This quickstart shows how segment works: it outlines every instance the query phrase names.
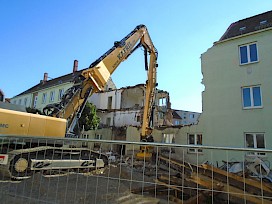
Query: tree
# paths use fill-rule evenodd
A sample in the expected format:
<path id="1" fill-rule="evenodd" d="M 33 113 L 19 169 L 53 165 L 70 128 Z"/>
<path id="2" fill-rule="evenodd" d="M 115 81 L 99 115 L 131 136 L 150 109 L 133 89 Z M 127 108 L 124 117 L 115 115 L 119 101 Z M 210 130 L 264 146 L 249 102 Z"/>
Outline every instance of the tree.
<path id="1" fill-rule="evenodd" d="M 87 131 L 93 129 L 97 129 L 99 125 L 100 121 L 100 119 L 97 115 L 96 111 L 96 107 L 92 104 L 88 102 L 87 102 L 85 107 L 78 122 L 79 124 L 80 131 L 82 131 L 84 125 L 84 130 Z M 77 133 L 78 130 L 78 127 L 76 125 L 75 129 Z"/>

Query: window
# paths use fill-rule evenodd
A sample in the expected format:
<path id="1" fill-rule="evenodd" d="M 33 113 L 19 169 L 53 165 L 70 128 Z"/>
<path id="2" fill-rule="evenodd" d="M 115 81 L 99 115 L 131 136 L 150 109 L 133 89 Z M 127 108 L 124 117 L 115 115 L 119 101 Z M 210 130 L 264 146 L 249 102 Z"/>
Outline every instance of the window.
<path id="1" fill-rule="evenodd" d="M 164 119 L 164 113 L 162 112 L 158 112 L 158 115 L 159 119 Z"/>
<path id="2" fill-rule="evenodd" d="M 245 147 L 250 148 L 265 148 L 265 144 L 264 133 L 246 133 L 245 136 Z M 265 153 L 255 152 L 248 152 L 248 155 L 265 155 Z"/>
<path id="3" fill-rule="evenodd" d="M 241 32 L 246 30 L 246 29 L 245 25 L 244 27 L 240 27 L 239 30 L 240 32 L 241 30 Z"/>
<path id="4" fill-rule="evenodd" d="M 46 103 L 47 93 L 43 93 L 42 100 L 42 104 L 45 104 Z"/>
<path id="5" fill-rule="evenodd" d="M 166 98 L 160 98 L 159 101 L 159 106 L 166 106 L 167 101 Z"/>
<path id="6" fill-rule="evenodd" d="M 59 90 L 58 100 L 62 100 L 61 99 L 64 94 L 64 89 L 59 89 Z"/>
<path id="7" fill-rule="evenodd" d="M 107 109 L 112 109 L 112 96 L 108 97 L 108 100 Z"/>
<path id="8" fill-rule="evenodd" d="M 95 134 L 95 139 L 102 140 L 102 135 L 100 134 Z"/>
<path id="9" fill-rule="evenodd" d="M 111 125 L 111 118 L 106 118 L 106 125 L 109 126 Z"/>
<path id="10" fill-rule="evenodd" d="M 202 134 L 188 134 L 188 144 L 191 145 L 202 145 Z M 202 149 L 188 149 L 188 152 L 193 153 L 202 152 Z"/>
<path id="11" fill-rule="evenodd" d="M 258 62 L 257 43 L 253 43 L 251 44 L 240 46 L 239 47 L 240 61 L 240 65 L 251 63 Z"/>
<path id="12" fill-rule="evenodd" d="M 180 125 L 180 121 L 179 120 L 175 120 L 174 123 L 176 125 Z"/>
<path id="13" fill-rule="evenodd" d="M 50 94 L 50 102 L 53 102 L 54 100 L 55 95 L 55 91 L 51 91 Z"/>
<path id="14" fill-rule="evenodd" d="M 260 25 L 264 25 L 267 24 L 267 20 L 262 20 L 264 21 L 260 21 Z"/>
<path id="15" fill-rule="evenodd" d="M 163 133 L 163 143 L 175 143 L 175 134 L 167 134 Z"/>
<path id="16" fill-rule="evenodd" d="M 250 87 L 242 87 L 242 96 L 243 108 L 247 109 L 248 108 L 258 108 L 262 107 L 262 102 L 261 91 L 260 86 L 252 86 Z"/>
<path id="17" fill-rule="evenodd" d="M 82 138 L 85 139 L 89 139 L 89 135 L 87 134 L 82 134 Z"/>
<path id="18" fill-rule="evenodd" d="M 22 99 L 19 99 L 18 105 L 21 105 Z"/>
<path id="19" fill-rule="evenodd" d="M 26 108 L 27 104 L 27 98 L 25 98 L 24 101 L 24 105 Z"/>
<path id="20" fill-rule="evenodd" d="M 37 95 L 34 97 L 33 108 L 36 108 L 38 96 Z"/>

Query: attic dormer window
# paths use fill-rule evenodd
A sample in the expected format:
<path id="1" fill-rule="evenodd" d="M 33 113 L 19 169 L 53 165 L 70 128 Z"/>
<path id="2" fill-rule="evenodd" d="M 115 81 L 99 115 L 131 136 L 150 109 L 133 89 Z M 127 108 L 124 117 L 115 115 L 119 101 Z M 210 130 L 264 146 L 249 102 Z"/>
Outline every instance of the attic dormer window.
<path id="1" fill-rule="evenodd" d="M 267 20 L 262 20 L 264 21 L 260 21 L 260 24 L 261 26 L 267 24 Z"/>
<path id="2" fill-rule="evenodd" d="M 246 29 L 245 25 L 244 27 L 240 27 L 239 30 L 240 32 L 241 30 L 241 32 L 246 30 Z"/>

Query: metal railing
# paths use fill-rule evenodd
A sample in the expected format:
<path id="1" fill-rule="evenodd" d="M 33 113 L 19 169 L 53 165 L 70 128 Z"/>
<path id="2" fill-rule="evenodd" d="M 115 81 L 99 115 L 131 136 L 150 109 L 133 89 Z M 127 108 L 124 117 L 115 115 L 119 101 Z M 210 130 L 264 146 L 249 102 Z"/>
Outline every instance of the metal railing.
<path id="1" fill-rule="evenodd" d="M 264 149 L 238 148 L 188 145 L 118 141 L 107 140 L 73 139 L 32 138 L 26 137 L 9 137 L 1 136 L 0 141 L 1 152 L 0 157 L 1 166 L 0 183 L 0 203 L 124 203 L 232 203 L 272 203 L 272 191 L 270 165 L 272 150 Z M 135 156 L 141 146 L 148 146 L 153 145 L 153 157 L 149 159 L 145 158 L 140 160 Z M 64 165 L 59 169 L 57 165 Z M 95 151 L 90 153 L 89 149 Z"/>

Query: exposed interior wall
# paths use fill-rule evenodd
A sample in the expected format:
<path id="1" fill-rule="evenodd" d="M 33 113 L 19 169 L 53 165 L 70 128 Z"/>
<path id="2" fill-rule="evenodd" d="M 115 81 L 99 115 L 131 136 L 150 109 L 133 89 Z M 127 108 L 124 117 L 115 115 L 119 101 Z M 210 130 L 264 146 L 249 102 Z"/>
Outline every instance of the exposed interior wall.
<path id="1" fill-rule="evenodd" d="M 100 109 L 105 111 L 108 109 L 112 110 L 113 109 L 120 109 L 121 105 L 121 101 L 120 99 L 122 90 L 118 89 L 120 90 L 115 90 L 104 92 L 95 93 L 90 97 L 88 101 L 95 105 L 97 109 Z M 109 102 L 109 100 L 111 97 L 111 102 Z"/>
<path id="2" fill-rule="evenodd" d="M 123 89 L 121 96 L 121 109 L 126 108 L 138 108 L 143 106 L 144 99 L 145 93 L 144 87 L 140 86 L 135 86 L 137 87 Z"/>
<path id="3" fill-rule="evenodd" d="M 115 127 L 130 126 L 128 125 L 136 126 L 140 126 L 141 124 L 140 120 L 141 116 L 141 114 L 140 110 L 126 110 L 122 111 L 118 111 L 114 112 L 114 125 Z M 137 121 L 138 120 L 140 121 Z"/>
<path id="4" fill-rule="evenodd" d="M 143 119 L 143 114 L 145 94 L 145 89 L 144 84 L 139 84 L 132 87 L 127 87 L 119 89 L 93 94 L 89 100 L 92 103 L 96 106 L 98 115 L 101 119 L 100 127 L 106 127 L 110 126 L 114 127 L 131 126 L 141 126 L 141 122 Z M 172 125 L 172 118 L 171 105 L 170 100 L 169 93 L 165 91 L 157 90 L 156 94 L 155 103 L 153 126 L 155 127 L 159 126 Z M 160 100 L 164 102 L 160 105 Z"/>
<path id="5" fill-rule="evenodd" d="M 162 126 L 171 126 L 172 124 L 173 117 L 171 107 L 170 97 L 168 92 L 160 90 L 157 90 L 156 97 L 155 110 L 154 121 L 154 125 L 155 127 Z"/>

